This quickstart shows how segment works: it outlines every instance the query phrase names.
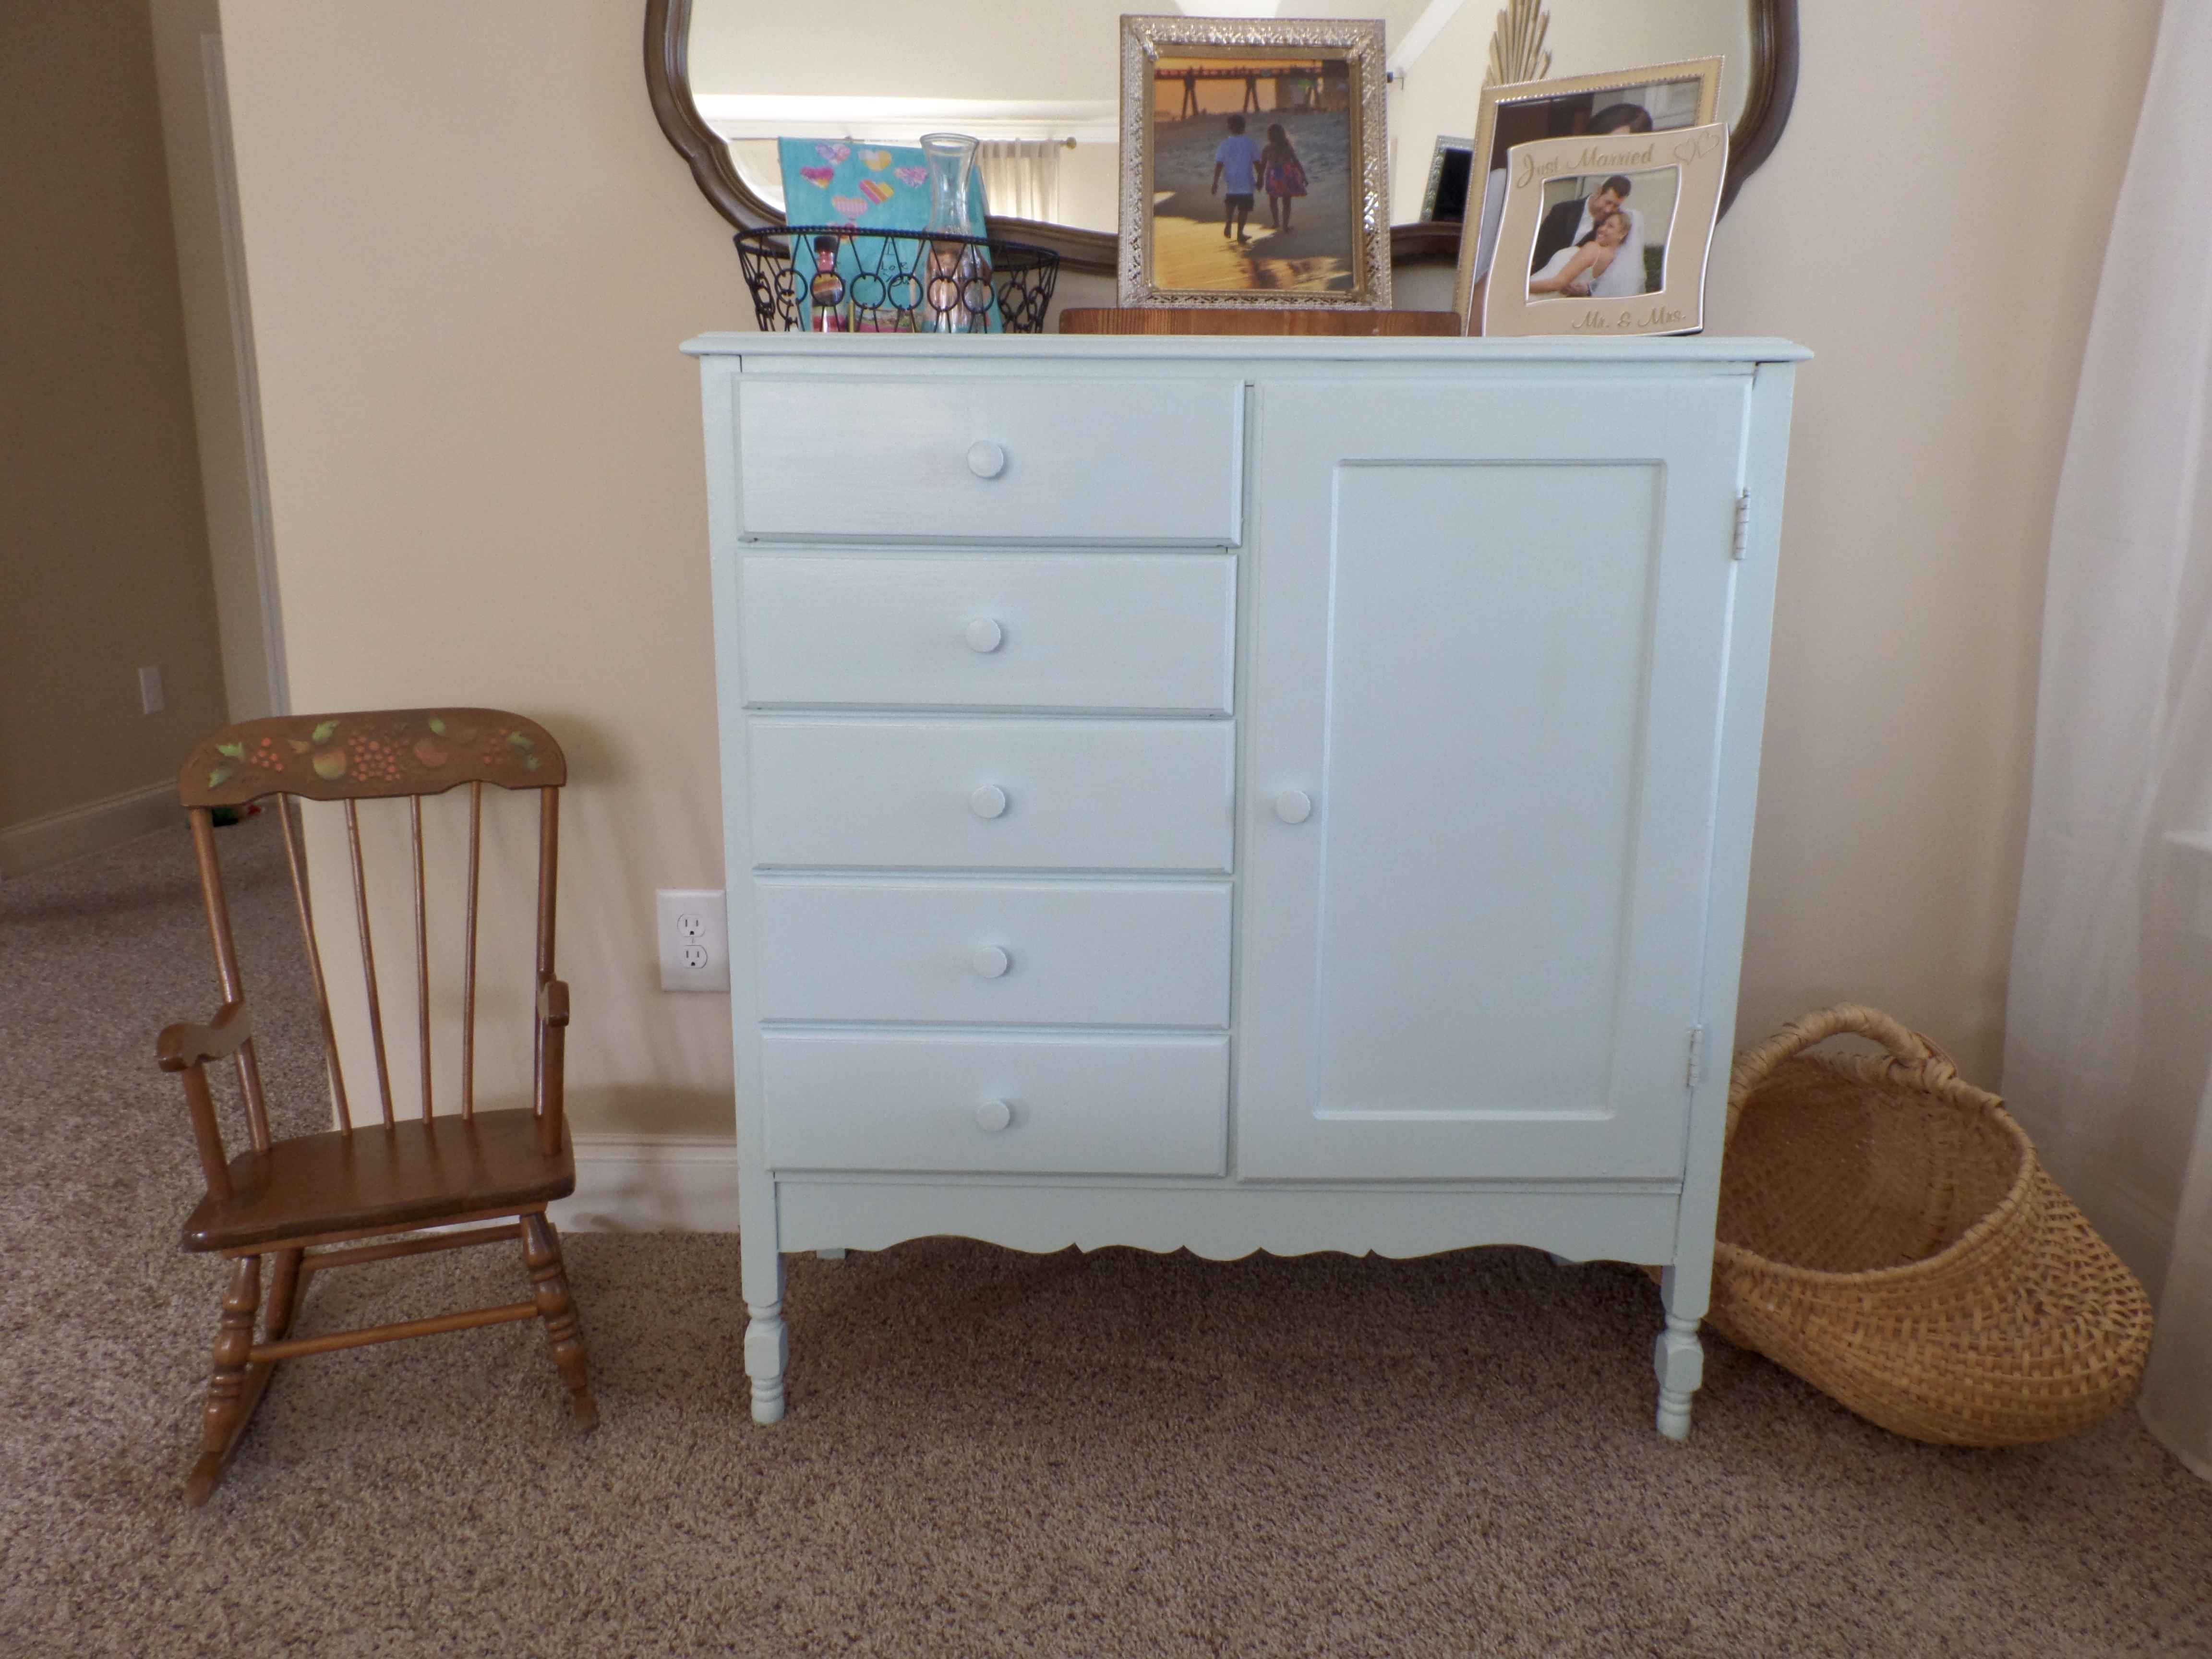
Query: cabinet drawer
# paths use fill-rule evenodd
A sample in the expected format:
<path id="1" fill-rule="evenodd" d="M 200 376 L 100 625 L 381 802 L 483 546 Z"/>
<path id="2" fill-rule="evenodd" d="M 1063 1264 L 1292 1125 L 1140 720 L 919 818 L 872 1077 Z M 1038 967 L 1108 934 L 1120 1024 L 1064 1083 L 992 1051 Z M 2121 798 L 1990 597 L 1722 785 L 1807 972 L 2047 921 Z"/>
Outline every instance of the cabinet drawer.
<path id="1" fill-rule="evenodd" d="M 866 1170 L 1215 1176 L 1225 1170 L 1227 1037 L 975 1036 L 948 1034 L 831 1034 L 770 1031 L 762 1040 L 767 1163 L 771 1168 Z"/>
<path id="2" fill-rule="evenodd" d="M 744 694 L 749 705 L 923 705 L 1226 714 L 1231 711 L 1234 647 L 1234 560 L 1224 555 L 1067 554 L 952 556 L 754 555 L 741 564 Z"/>
<path id="3" fill-rule="evenodd" d="M 767 878 L 755 882 L 754 927 L 760 1017 L 768 1020 L 1226 1027 L 1230 976 L 1230 890 L 1225 884 L 871 881 Z"/>
<path id="4" fill-rule="evenodd" d="M 737 397 L 740 532 L 746 538 L 846 538 L 910 540 L 1073 540 L 1236 544 L 1238 531 L 1243 389 L 1240 380 L 942 379 L 907 380 L 868 378 L 740 377 Z"/>
<path id="5" fill-rule="evenodd" d="M 1228 722 L 1079 720 L 853 720 L 757 718 L 749 722 L 750 816 L 755 863 L 767 866 L 1181 870 L 1226 872 L 1231 867 L 1233 731 Z"/>

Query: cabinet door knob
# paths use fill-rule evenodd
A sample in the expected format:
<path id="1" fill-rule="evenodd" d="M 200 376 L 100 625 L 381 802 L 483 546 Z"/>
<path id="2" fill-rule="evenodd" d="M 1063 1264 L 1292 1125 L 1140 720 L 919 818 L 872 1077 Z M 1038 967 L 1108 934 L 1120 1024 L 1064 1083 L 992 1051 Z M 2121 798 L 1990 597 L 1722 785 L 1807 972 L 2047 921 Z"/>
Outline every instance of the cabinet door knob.
<path id="1" fill-rule="evenodd" d="M 1012 1115 L 1009 1104 L 1002 1099 L 991 1099 L 982 1103 L 975 1108 L 974 1117 L 978 1128 L 987 1133 L 996 1133 L 1005 1130 L 1012 1123 Z"/>
<path id="2" fill-rule="evenodd" d="M 985 819 L 995 819 L 1004 815 L 1009 805 L 1008 797 L 1003 790 L 996 786 L 984 785 L 975 789 L 969 797 L 969 804 L 975 815 Z"/>
<path id="3" fill-rule="evenodd" d="M 1313 808 L 1311 798 L 1303 791 L 1291 789 L 1284 791 L 1274 799 L 1273 809 L 1278 817 L 1285 823 L 1293 825 L 1303 823 L 1310 817 Z"/>
<path id="4" fill-rule="evenodd" d="M 1004 641 L 1003 630 L 999 622 L 988 617 L 979 617 L 968 623 L 965 631 L 966 642 L 974 652 L 988 654 L 995 652 Z"/>
<path id="5" fill-rule="evenodd" d="M 979 976 L 988 979 L 994 979 L 1006 975 L 1011 966 L 1011 957 L 1004 948 L 994 945 L 982 947 L 975 951 L 970 959 L 973 969 Z"/>
<path id="6" fill-rule="evenodd" d="M 981 479 L 990 479 L 1000 476 L 1005 470 L 1007 459 L 1006 453 L 1002 447 L 988 441 L 978 441 L 969 447 L 966 457 L 968 466 L 973 474 Z"/>

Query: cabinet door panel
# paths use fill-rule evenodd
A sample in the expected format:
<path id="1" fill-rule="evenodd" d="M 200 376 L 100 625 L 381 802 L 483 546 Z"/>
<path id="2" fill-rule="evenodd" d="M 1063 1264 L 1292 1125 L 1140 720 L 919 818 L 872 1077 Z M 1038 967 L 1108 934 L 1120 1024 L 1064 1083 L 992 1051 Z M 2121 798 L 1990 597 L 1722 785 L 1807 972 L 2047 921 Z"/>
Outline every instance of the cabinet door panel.
<path id="1" fill-rule="evenodd" d="M 1492 386 L 1395 397 L 1385 387 L 1321 400 L 1304 391 L 1272 392 L 1263 409 L 1255 620 L 1239 1149 L 1243 1173 L 1262 1176 L 1668 1177 L 1680 1174 L 1698 984 L 1743 385 L 1722 379 L 1684 386 Z M 1313 801 L 1310 817 L 1287 823 L 1271 804 L 1293 788 Z"/>

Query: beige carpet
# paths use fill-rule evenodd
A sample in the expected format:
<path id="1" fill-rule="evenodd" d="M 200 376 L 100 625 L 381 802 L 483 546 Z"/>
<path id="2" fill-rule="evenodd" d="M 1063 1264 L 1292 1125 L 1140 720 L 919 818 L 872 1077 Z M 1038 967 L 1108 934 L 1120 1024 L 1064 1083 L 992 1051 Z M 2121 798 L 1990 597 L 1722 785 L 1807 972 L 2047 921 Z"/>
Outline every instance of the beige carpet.
<path id="1" fill-rule="evenodd" d="M 1896 1440 L 1717 1339 L 1687 1446 L 1651 1431 L 1654 1291 L 1637 1273 L 1508 1249 L 1402 1262 L 1323 1257 L 1219 1263 L 1118 1250 L 1032 1258 L 959 1241 L 932 1241 L 792 1272 L 793 1415 L 774 1431 L 746 1420 L 733 1237 L 574 1236 L 568 1244 L 605 1425 L 577 1439 L 534 1326 L 514 1326 L 296 1361 L 279 1375 L 227 1486 L 200 1512 L 180 1506 L 219 1291 L 217 1265 L 174 1248 L 196 1188 L 181 1097 L 150 1065 L 158 1026 L 211 1012 L 216 990 L 181 831 L 0 886 L 1 1233 L 0 1655 L 1274 1655 L 2067 1656 L 2212 1654 L 2212 1495 L 2124 1414 L 2070 1443 L 1999 1453 L 1934 1449 Z M 303 1330 L 515 1295 L 517 1267 L 480 1251 L 330 1276 L 307 1301 Z M 268 819 L 223 834 L 247 879 L 239 913 L 250 964 L 296 956 Z M 304 1007 L 261 998 L 265 1063 L 304 1127 L 322 1113 Z"/>

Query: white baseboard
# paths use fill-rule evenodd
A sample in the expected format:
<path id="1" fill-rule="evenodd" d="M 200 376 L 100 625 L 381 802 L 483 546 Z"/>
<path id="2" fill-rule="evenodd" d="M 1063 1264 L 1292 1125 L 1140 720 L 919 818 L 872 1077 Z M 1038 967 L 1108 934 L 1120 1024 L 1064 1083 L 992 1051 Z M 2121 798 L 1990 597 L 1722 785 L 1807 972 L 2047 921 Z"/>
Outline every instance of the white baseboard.
<path id="1" fill-rule="evenodd" d="M 564 1231 L 737 1231 L 737 1153 L 729 1136 L 623 1136 L 582 1134 L 573 1137 L 578 1182 L 573 1195 L 550 1206 L 555 1224 Z"/>
<path id="2" fill-rule="evenodd" d="M 0 876 L 14 878 L 106 848 L 183 821 L 173 778 L 0 830 Z"/>

